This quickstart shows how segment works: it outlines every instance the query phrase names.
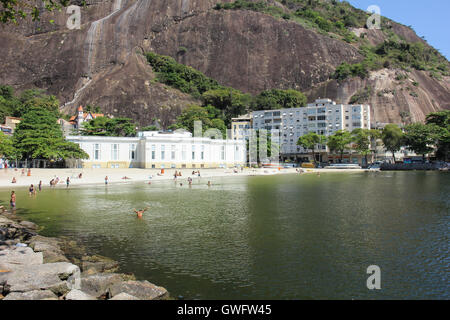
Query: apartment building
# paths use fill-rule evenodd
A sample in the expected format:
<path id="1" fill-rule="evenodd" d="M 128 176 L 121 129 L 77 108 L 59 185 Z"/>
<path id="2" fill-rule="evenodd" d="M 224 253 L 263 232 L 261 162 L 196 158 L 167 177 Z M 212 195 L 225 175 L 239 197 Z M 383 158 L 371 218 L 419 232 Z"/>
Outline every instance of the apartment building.
<path id="1" fill-rule="evenodd" d="M 252 113 L 253 129 L 280 130 L 280 153 L 283 158 L 294 158 L 298 160 L 306 160 L 308 157 L 308 151 L 297 145 L 298 138 L 310 132 L 315 132 L 322 135 L 329 136 L 339 130 L 344 130 L 351 131 L 357 128 L 365 128 L 370 129 L 371 124 L 370 115 L 370 105 L 349 105 L 339 104 L 329 99 L 317 99 L 314 103 L 310 103 L 306 107 L 298 108 L 274 110 L 256 111 Z M 320 153 L 327 154 L 328 152 L 327 147 L 318 145 L 316 150 L 321 158 Z"/>

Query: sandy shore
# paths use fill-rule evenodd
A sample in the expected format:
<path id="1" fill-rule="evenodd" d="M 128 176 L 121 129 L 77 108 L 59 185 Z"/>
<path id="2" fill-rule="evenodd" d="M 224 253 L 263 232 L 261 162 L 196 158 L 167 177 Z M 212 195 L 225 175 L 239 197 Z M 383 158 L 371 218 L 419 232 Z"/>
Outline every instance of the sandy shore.
<path id="1" fill-rule="evenodd" d="M 33 184 L 37 186 L 41 180 L 44 187 L 48 187 L 51 179 L 59 177 L 60 181 L 57 187 L 66 187 L 66 178 L 70 177 L 70 185 L 104 184 L 106 175 L 108 177 L 108 183 L 113 184 L 135 182 L 142 182 L 172 180 L 174 176 L 175 169 L 166 169 L 164 175 L 157 175 L 162 171 L 158 169 L 31 169 L 31 176 L 22 175 L 21 170 L 16 171 L 13 169 L 0 169 L 0 188 L 27 187 Z M 285 169 L 257 169 L 247 168 L 242 172 L 234 173 L 232 169 L 200 169 L 201 177 L 206 179 L 210 178 L 212 182 L 215 177 L 238 176 L 268 175 L 283 174 L 298 174 L 295 168 Z M 323 173 L 330 172 L 360 172 L 364 170 L 346 169 L 304 169 L 306 173 L 312 173 L 319 172 Z M 183 174 L 176 179 L 185 180 L 189 177 L 193 177 L 192 174 L 193 169 L 176 169 Z M 17 183 L 11 183 L 14 176 L 16 179 Z M 82 179 L 77 177 L 82 172 Z M 127 176 L 130 179 L 122 179 Z"/>

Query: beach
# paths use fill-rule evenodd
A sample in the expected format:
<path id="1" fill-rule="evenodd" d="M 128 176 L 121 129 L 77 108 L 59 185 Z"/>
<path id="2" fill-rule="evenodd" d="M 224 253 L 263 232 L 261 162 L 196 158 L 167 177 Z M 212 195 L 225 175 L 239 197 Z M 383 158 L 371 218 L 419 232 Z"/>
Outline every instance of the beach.
<path id="1" fill-rule="evenodd" d="M 198 174 L 192 175 L 192 172 L 200 170 L 200 174 L 201 178 L 213 180 L 217 177 L 236 176 L 271 175 L 282 174 L 298 174 L 295 168 L 280 168 L 272 168 L 268 169 L 262 168 L 246 168 L 242 171 L 237 169 L 237 173 L 232 169 L 165 169 L 163 174 L 161 174 L 161 169 L 58 169 L 31 169 L 31 175 L 27 177 L 27 170 L 23 176 L 20 168 L 17 170 L 10 168 L 0 170 L 0 188 L 28 187 L 32 184 L 37 186 L 41 180 L 44 187 L 49 187 L 52 179 L 59 178 L 59 182 L 55 187 L 61 188 L 62 187 L 66 188 L 66 179 L 70 177 L 70 186 L 88 185 L 97 184 L 105 184 L 105 177 L 108 177 L 108 184 L 114 184 L 136 182 L 152 182 L 173 180 L 175 171 L 181 172 L 181 176 L 177 177 L 177 180 L 187 181 L 187 177 L 198 178 Z M 361 169 L 303 169 L 305 173 L 314 173 L 318 172 L 322 173 L 333 172 L 361 172 Z M 16 183 L 11 182 L 14 177 L 16 178 Z M 79 173 L 83 175 L 79 179 Z"/>

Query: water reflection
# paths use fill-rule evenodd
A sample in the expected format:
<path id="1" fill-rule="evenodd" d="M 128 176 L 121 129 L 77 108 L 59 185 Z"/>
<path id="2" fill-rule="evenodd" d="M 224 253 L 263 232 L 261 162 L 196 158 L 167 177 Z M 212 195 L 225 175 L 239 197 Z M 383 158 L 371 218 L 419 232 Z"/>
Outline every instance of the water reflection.
<path id="1" fill-rule="evenodd" d="M 44 234 L 51 236 L 67 235 L 88 246 L 93 253 L 103 254 L 119 261 L 123 272 L 133 272 L 140 278 L 149 280 L 166 287 L 175 296 L 182 295 L 188 298 L 213 299 L 279 299 L 448 298 L 448 270 L 450 265 L 448 247 L 450 175 L 435 172 L 381 173 L 304 175 L 215 179 L 209 189 L 206 179 L 196 180 L 191 188 L 170 182 L 143 184 L 75 187 L 68 190 L 46 189 L 34 199 L 26 196 L 26 189 L 17 191 L 19 211 L 23 216 L 45 227 Z M 366 268 L 372 264 L 380 265 L 382 272 L 382 291 L 372 292 L 366 289 Z M 150 206 L 142 219 L 136 219 L 133 208 L 139 209 Z M 8 190 L 2 190 L 0 199 L 7 202 Z"/>

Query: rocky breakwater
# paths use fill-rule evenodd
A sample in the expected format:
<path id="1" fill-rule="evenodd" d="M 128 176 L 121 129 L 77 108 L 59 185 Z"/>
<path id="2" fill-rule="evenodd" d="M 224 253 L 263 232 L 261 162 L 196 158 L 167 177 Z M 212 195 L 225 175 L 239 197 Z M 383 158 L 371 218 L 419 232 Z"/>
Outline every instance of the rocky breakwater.
<path id="1" fill-rule="evenodd" d="M 118 263 L 108 258 L 96 255 L 87 255 L 84 249 L 71 240 L 44 237 L 37 234 L 38 226 L 31 222 L 21 221 L 19 217 L 4 211 L 0 216 L 0 300 L 154 300 L 169 299 L 169 295 L 166 289 L 155 285 L 147 281 L 137 281 L 133 275 L 117 273 Z"/>

